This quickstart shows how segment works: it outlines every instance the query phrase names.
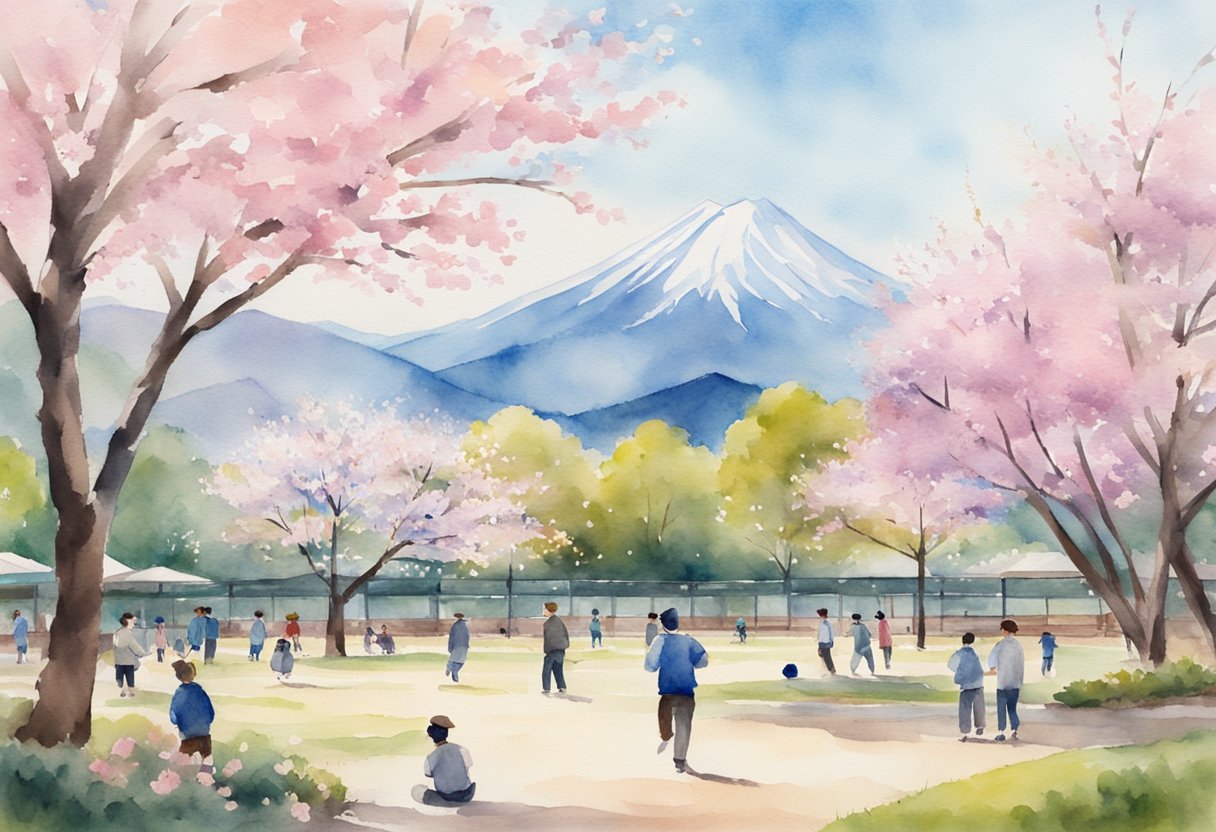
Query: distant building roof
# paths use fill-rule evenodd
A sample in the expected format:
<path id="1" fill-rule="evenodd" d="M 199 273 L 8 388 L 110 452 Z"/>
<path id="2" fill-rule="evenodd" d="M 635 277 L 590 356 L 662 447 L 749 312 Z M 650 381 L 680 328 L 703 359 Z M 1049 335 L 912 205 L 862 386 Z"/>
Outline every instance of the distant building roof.
<path id="1" fill-rule="evenodd" d="M 162 566 L 156 566 L 136 571 L 127 571 L 105 579 L 106 583 L 113 585 L 144 583 L 166 584 L 187 584 L 210 583 L 208 579 Z"/>
<path id="2" fill-rule="evenodd" d="M 0 552 L 0 583 L 10 585 L 22 585 L 40 583 L 48 583 L 54 580 L 53 571 L 50 567 L 26 557 L 10 552 Z"/>

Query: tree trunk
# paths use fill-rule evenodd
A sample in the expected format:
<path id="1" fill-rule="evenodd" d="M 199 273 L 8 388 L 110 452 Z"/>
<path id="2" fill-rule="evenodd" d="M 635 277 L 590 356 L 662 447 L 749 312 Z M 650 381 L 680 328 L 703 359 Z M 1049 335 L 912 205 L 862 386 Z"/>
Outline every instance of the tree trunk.
<path id="1" fill-rule="evenodd" d="M 916 645 L 918 650 L 924 650 L 926 639 L 926 612 L 925 605 L 926 583 L 926 557 L 923 550 L 918 552 L 916 560 L 917 566 L 917 624 L 916 628 L 917 634 Z"/>
<path id="2" fill-rule="evenodd" d="M 786 602 L 787 618 L 787 631 L 792 631 L 792 579 L 790 574 L 787 570 L 783 577 L 783 590 Z"/>
<path id="3" fill-rule="evenodd" d="M 341 594 L 330 596 L 326 632 L 326 655 L 346 657 L 345 640 L 345 609 L 347 601 Z"/>
<path id="4" fill-rule="evenodd" d="M 1216 659 L 1216 615 L 1196 568 L 1193 554 L 1184 540 L 1177 558 L 1172 561 L 1173 568 L 1186 601 L 1201 626 L 1209 654 Z"/>

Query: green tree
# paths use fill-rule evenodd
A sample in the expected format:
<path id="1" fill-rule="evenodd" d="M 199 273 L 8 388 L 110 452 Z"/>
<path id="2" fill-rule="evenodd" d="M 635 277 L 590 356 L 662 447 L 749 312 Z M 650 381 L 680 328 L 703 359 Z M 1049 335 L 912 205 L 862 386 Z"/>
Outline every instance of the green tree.
<path id="1" fill-rule="evenodd" d="M 798 563 L 798 552 L 809 553 L 815 545 L 816 520 L 808 520 L 800 495 L 800 479 L 823 462 L 844 458 L 846 442 L 862 434 L 864 427 L 861 403 L 850 398 L 830 404 L 820 395 L 792 382 L 764 391 L 745 416 L 727 429 L 717 481 L 722 497 L 717 519 L 736 530 L 757 550 L 764 553 L 781 574 L 787 598 L 787 626 L 791 623 L 789 602 L 793 567 Z"/>

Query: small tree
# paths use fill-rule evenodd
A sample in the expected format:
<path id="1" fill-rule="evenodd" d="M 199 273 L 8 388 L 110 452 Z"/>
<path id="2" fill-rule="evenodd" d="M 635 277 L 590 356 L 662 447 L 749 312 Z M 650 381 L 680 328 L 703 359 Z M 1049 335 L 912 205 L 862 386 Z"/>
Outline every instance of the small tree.
<path id="1" fill-rule="evenodd" d="M 345 403 L 328 407 L 317 401 L 304 401 L 297 417 L 259 428 L 241 459 L 220 467 L 212 487 L 247 516 L 241 525 L 243 534 L 264 538 L 268 525 L 279 532 L 282 544 L 292 547 L 326 588 L 328 600 L 326 654 L 345 656 L 345 606 L 388 563 L 412 546 L 427 545 L 441 558 L 465 557 L 480 561 L 535 536 L 538 526 L 523 514 L 508 486 L 469 461 L 460 448 L 460 438 L 449 425 L 430 419 L 400 419 L 391 406 L 363 411 Z M 366 567 L 348 549 L 348 535 L 365 535 L 377 541 L 378 553 Z"/>
<path id="2" fill-rule="evenodd" d="M 803 504 L 814 516 L 826 521 L 819 531 L 826 534 L 842 528 L 915 562 L 917 571 L 916 610 L 918 650 L 925 647 L 925 589 L 927 558 L 961 526 L 982 520 L 1005 502 L 1002 493 L 952 476 L 951 467 L 934 458 L 935 448 L 930 444 L 909 443 L 897 433 L 898 427 L 875 415 L 875 408 L 871 408 L 872 434 L 847 446 L 848 459 L 830 461 L 802 483 Z"/>

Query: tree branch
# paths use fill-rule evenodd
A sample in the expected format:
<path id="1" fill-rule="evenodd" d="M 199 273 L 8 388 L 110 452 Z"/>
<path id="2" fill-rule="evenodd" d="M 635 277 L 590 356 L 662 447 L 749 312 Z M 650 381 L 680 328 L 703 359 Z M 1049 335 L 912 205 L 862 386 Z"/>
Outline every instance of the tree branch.
<path id="1" fill-rule="evenodd" d="M 1190 525 L 1204 507 L 1208 500 L 1216 490 L 1216 478 L 1205 485 L 1184 505 L 1180 514 L 1180 523 L 1185 530 Z"/>
<path id="2" fill-rule="evenodd" d="M 14 246 L 6 226 L 0 221 L 0 273 L 32 320 L 36 318 L 40 297 L 33 285 L 30 273 Z"/>
<path id="3" fill-rule="evenodd" d="M 26 118 L 40 150 L 50 179 L 53 195 L 61 195 L 63 188 L 68 182 L 70 178 L 60 159 L 50 130 L 43 119 L 35 114 L 29 107 L 30 90 L 13 55 L 4 51 L 0 56 L 0 78 L 4 81 L 10 100 L 17 104 Z"/>
<path id="4" fill-rule="evenodd" d="M 420 21 L 421 11 L 424 0 L 416 0 L 410 12 L 407 28 L 404 40 L 400 64 L 402 69 L 406 69 L 408 55 Z"/>
<path id="5" fill-rule="evenodd" d="M 503 177 L 492 177 L 488 176 L 446 180 L 421 180 L 404 183 L 400 185 L 400 190 L 407 190 L 429 188 L 453 188 L 480 185 L 505 185 L 535 190 L 561 198 L 577 206 L 578 204 L 571 196 L 551 187 L 554 184 L 550 181 Z"/>
<path id="6" fill-rule="evenodd" d="M 148 252 L 145 257 L 155 269 L 160 279 L 170 307 L 170 313 L 182 305 L 183 299 L 176 285 L 175 279 L 170 268 L 164 259 L 157 253 Z"/>
<path id="7" fill-rule="evenodd" d="M 845 528 L 861 536 L 882 547 L 906 557 L 917 560 L 917 555 L 905 551 L 858 528 L 845 521 L 843 524 Z"/>
<path id="8" fill-rule="evenodd" d="M 360 588 L 381 571 L 383 567 L 405 548 L 415 544 L 411 539 L 397 543 L 386 549 L 373 565 L 352 581 L 341 594 L 343 602 L 349 601 L 357 593 Z"/>
<path id="9" fill-rule="evenodd" d="M 1154 473 L 1159 477 L 1161 472 L 1160 464 L 1141 437 L 1133 424 L 1129 424 L 1124 426 L 1124 432 L 1129 441 L 1140 455 L 1143 460 Z"/>
<path id="10" fill-rule="evenodd" d="M 1026 412 L 1033 435 L 1040 449 L 1050 466 L 1053 473 L 1059 478 L 1064 479 L 1065 475 L 1056 463 L 1045 443 L 1037 427 L 1028 398 L 1025 401 Z"/>
<path id="11" fill-rule="evenodd" d="M 188 341 L 201 332 L 211 329 L 272 288 L 283 280 L 306 260 L 299 255 L 293 253 L 283 261 L 272 273 L 262 280 L 249 286 L 245 290 L 223 302 L 210 312 L 184 330 L 183 339 Z"/>
<path id="12" fill-rule="evenodd" d="M 413 156 L 418 155 L 435 146 L 457 140 L 461 134 L 469 125 L 468 118 L 477 110 L 475 106 L 467 109 L 459 115 L 398 149 L 389 153 L 385 158 L 391 166 L 395 167 Z"/>
<path id="13" fill-rule="evenodd" d="M 1129 576 L 1138 600 L 1143 600 L 1141 585 L 1131 549 L 1118 528 L 1109 510 L 1109 506 L 1093 473 L 1079 433 L 1074 427 L 1074 445 L 1078 453 L 1080 464 L 1090 491 L 1095 501 L 1099 514 L 1106 528 L 1120 549 L 1128 568 Z M 1113 581 L 1115 575 L 1107 574 Z"/>

